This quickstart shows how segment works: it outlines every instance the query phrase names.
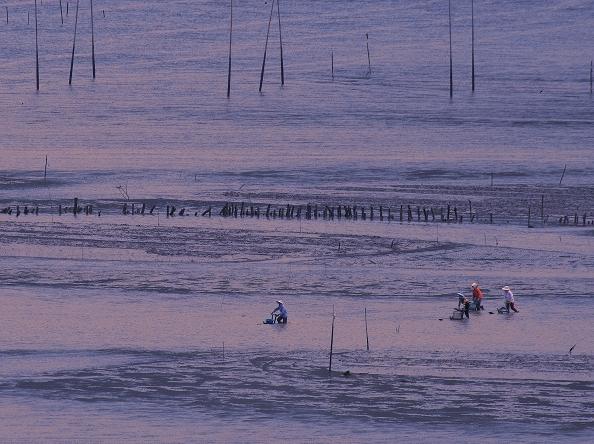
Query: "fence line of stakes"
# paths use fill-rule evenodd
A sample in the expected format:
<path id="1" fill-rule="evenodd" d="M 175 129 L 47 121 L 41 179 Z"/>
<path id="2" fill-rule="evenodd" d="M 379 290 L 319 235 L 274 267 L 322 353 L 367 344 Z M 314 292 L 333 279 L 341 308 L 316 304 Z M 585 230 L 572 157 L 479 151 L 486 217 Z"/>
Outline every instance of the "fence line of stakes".
<path id="1" fill-rule="evenodd" d="M 227 201 L 217 213 L 212 203 L 205 209 L 178 208 L 174 205 L 166 205 L 166 217 L 190 216 L 193 211 L 194 216 L 212 217 L 213 213 L 224 218 L 257 218 L 293 220 L 319 220 L 372 221 L 410 223 L 432 223 L 461 224 L 465 222 L 495 224 L 493 208 L 482 209 L 480 213 L 473 209 L 472 201 L 468 199 L 468 210 L 449 203 L 445 206 L 425 206 L 410 204 L 403 204 L 396 207 L 380 205 L 374 206 L 334 204 L 301 204 L 297 205 L 235 202 Z M 124 188 L 116 187 L 122 192 L 122 196 L 126 199 L 121 208 L 121 215 L 131 215 L 150 216 L 158 214 L 157 204 L 152 204 L 149 209 L 146 202 L 141 200 L 131 201 Z M 594 225 L 593 213 L 585 210 L 580 217 L 577 211 L 557 215 L 559 225 L 590 226 Z M 86 205 L 84 208 L 78 205 L 79 199 L 75 197 L 72 209 L 58 203 L 58 215 L 72 213 L 76 216 L 84 211 L 85 215 L 93 215 L 93 205 Z M 521 223 L 525 219 L 521 212 L 509 214 L 504 213 L 497 218 L 500 223 L 508 223 L 512 220 Z M 544 193 L 540 198 L 540 218 L 543 226 L 549 223 L 550 214 L 544 215 Z M 24 204 L 23 214 L 39 214 L 39 205 L 32 203 Z M 527 207 L 528 226 L 532 228 L 532 207 L 529 203 Z M 1 214 L 13 214 L 13 205 L 0 209 Z M 17 204 L 15 209 L 17 217 L 21 215 L 21 205 Z M 44 170 L 44 183 L 47 177 L 47 155 Z M 50 214 L 55 208 L 55 203 L 49 206 Z M 100 210 L 97 215 L 102 215 Z"/>

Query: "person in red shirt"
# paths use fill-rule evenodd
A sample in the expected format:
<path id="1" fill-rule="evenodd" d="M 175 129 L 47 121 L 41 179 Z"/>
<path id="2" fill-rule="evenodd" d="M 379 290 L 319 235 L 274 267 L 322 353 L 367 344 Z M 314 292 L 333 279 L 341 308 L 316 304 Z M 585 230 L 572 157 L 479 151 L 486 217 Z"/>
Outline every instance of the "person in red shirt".
<path id="1" fill-rule="evenodd" d="M 483 293 L 479 287 L 478 283 L 474 282 L 471 286 L 473 293 L 473 301 L 476 307 L 477 311 L 480 310 L 484 310 L 484 308 L 482 304 L 483 297 L 484 297 Z"/>

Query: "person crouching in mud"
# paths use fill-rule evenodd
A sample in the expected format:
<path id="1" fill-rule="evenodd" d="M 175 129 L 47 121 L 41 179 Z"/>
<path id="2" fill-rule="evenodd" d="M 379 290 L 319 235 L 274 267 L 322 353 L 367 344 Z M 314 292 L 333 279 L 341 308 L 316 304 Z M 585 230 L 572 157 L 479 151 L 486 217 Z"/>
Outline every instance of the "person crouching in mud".
<path id="1" fill-rule="evenodd" d="M 469 319 L 469 315 L 470 301 L 461 293 L 457 293 L 458 297 L 458 310 L 463 311 L 467 318 Z M 462 305 L 463 309 L 460 308 Z"/>
<path id="2" fill-rule="evenodd" d="M 273 310 L 274 311 L 270 314 L 273 315 L 277 312 L 276 319 L 277 323 L 282 324 L 280 323 L 286 324 L 288 321 L 288 313 L 286 308 L 282 300 L 278 300 L 275 302 L 279 305 Z"/>
<path id="3" fill-rule="evenodd" d="M 520 311 L 516 309 L 514 296 L 509 286 L 505 286 L 502 289 L 504 294 L 505 304 L 505 308 L 509 314 L 510 308 L 515 312 L 517 313 Z"/>

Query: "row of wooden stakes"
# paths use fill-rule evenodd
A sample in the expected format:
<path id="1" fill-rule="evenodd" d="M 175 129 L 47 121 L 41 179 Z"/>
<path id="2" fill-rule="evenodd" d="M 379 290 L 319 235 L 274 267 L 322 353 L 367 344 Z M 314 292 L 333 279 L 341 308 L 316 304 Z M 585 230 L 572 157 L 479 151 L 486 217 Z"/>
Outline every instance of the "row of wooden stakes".
<path id="1" fill-rule="evenodd" d="M 494 217 L 493 212 L 489 212 L 486 217 L 481 220 L 478 213 L 472 210 L 472 203 L 469 201 L 469 209 L 463 211 L 452 205 L 437 208 L 406 205 L 401 205 L 394 210 L 390 207 L 378 206 L 339 205 L 335 206 L 314 204 L 298 205 L 287 204 L 283 205 L 266 204 L 262 206 L 243 202 L 226 202 L 218 212 L 219 216 L 227 218 L 240 218 L 295 219 L 315 220 L 319 219 L 328 220 L 377 220 L 382 221 L 463 223 L 467 220 L 471 223 L 480 222 L 494 224 Z M 151 215 L 160 214 L 156 205 L 148 205 L 144 202 L 124 202 L 121 208 L 121 215 Z M 213 217 L 213 207 L 209 206 L 203 210 L 191 210 L 184 207 L 178 208 L 173 205 L 166 205 L 165 217 L 192 216 Z M 80 206 L 78 198 L 74 198 L 72 207 L 58 205 L 58 215 L 67 214 L 101 215 L 101 210 L 95 211 L 93 205 Z M 580 216 L 575 212 L 572 216 L 564 215 L 559 217 L 558 224 L 563 225 L 585 226 L 594 225 L 594 219 L 586 213 Z M 39 207 L 25 205 L 22 210 L 20 205 L 16 205 L 15 209 L 11 206 L 1 209 L 0 213 L 18 216 L 32 214 L 39 215 Z M 540 222 L 543 226 L 548 223 L 550 217 L 541 212 Z M 528 214 L 528 227 L 533 227 L 530 208 Z"/>
<path id="2" fill-rule="evenodd" d="M 289 204 L 285 206 L 274 207 L 269 203 L 261 213 L 259 206 L 247 205 L 242 201 L 240 204 L 234 203 L 226 203 L 220 212 L 223 217 L 258 217 L 289 219 L 295 218 L 299 219 L 303 217 L 307 220 L 320 218 L 330 220 L 345 218 L 351 220 L 373 220 L 377 218 L 381 221 L 386 220 L 396 220 L 396 214 L 393 214 L 392 208 L 380 205 L 376 207 L 372 206 L 367 207 L 354 205 L 342 205 L 334 206 L 311 204 L 297 206 Z M 416 207 L 416 220 L 429 222 L 429 217 L 433 221 L 452 222 L 462 223 L 464 219 L 463 215 L 459 213 L 458 209 L 448 204 L 446 210 L 440 208 L 438 212 L 434 208 Z M 412 222 L 415 218 L 415 210 L 409 205 L 400 205 L 398 220 Z M 470 212 L 469 218 L 471 222 L 478 221 L 478 214 Z M 492 213 L 490 217 L 492 223 Z"/>

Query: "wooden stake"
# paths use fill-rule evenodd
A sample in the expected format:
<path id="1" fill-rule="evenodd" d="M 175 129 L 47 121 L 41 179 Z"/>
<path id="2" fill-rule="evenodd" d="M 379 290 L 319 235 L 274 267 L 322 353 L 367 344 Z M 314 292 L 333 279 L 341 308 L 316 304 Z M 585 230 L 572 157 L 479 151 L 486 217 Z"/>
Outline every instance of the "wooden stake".
<path id="1" fill-rule="evenodd" d="M 227 97 L 230 98 L 231 80 L 231 74 L 232 52 L 232 36 L 233 14 L 233 0 L 230 0 L 230 19 L 229 42 L 228 65 L 228 72 L 227 93 Z"/>
<path id="2" fill-rule="evenodd" d="M 269 37 L 269 36 L 271 21 L 274 9 L 274 4 L 275 0 L 272 0 L 271 10 L 268 25 L 266 40 L 264 53 L 261 71 L 261 75 L 259 88 L 259 92 L 263 91 L 262 90 L 263 81 L 265 69 L 265 65 L 267 52 L 267 48 Z"/>
<path id="3" fill-rule="evenodd" d="M 366 44 L 367 48 L 368 64 L 368 73 L 366 73 L 370 76 L 372 72 L 371 67 L 370 58 L 369 41 L 368 37 L 368 33 L 366 33 Z"/>
<path id="4" fill-rule="evenodd" d="M 44 176 L 44 181 L 46 181 L 47 173 L 48 158 L 46 154 L 45 159 Z"/>
<path id="5" fill-rule="evenodd" d="M 592 95 L 593 89 L 593 63 L 591 60 L 590 67 L 590 95 Z"/>
<path id="6" fill-rule="evenodd" d="M 541 221 L 544 225 L 544 195 L 541 195 Z"/>
<path id="7" fill-rule="evenodd" d="M 472 92 L 476 91 L 475 90 L 475 49 L 474 16 L 474 0 L 471 0 L 471 11 L 472 17 L 471 15 L 472 35 L 472 54 L 471 58 L 472 66 Z"/>
<path id="8" fill-rule="evenodd" d="M 35 0 L 35 35 L 36 57 L 36 90 L 39 91 L 39 65 L 38 46 L 38 31 L 37 10 L 37 0 Z"/>
<path id="9" fill-rule="evenodd" d="M 565 164 L 563 172 L 559 182 L 559 185 L 561 185 L 566 171 L 567 164 Z"/>
<path id="10" fill-rule="evenodd" d="M 334 330 L 335 316 L 334 309 L 334 305 L 333 307 L 332 321 L 331 328 L 331 338 L 330 347 L 329 366 L 329 373 L 331 373 L 332 369 L 333 346 Z"/>
<path id="11" fill-rule="evenodd" d="M 60 0 L 59 4 L 60 6 L 61 22 L 62 26 L 64 24 L 63 13 L 62 0 Z"/>
<path id="12" fill-rule="evenodd" d="M 92 44 L 92 65 L 93 79 L 97 78 L 96 77 L 96 71 L 95 54 L 95 50 L 94 29 L 94 23 L 93 4 L 93 0 L 90 0 L 91 22 Z"/>
<path id="13" fill-rule="evenodd" d="M 332 80 L 334 80 L 334 54 L 332 49 L 331 54 L 331 66 Z"/>
<path id="14" fill-rule="evenodd" d="M 450 89 L 450 98 L 453 97 L 453 71 L 452 48 L 452 38 L 451 15 L 451 0 L 448 0 L 448 9 L 449 31 L 449 67 Z"/>
<path id="15" fill-rule="evenodd" d="M 364 311 L 365 317 L 365 325 L 366 341 L 367 351 L 371 350 L 370 349 L 369 346 L 368 327 L 367 317 L 367 313 L 366 306 Z"/>
<path id="16" fill-rule="evenodd" d="M 277 6 L 278 21 L 279 29 L 280 54 L 281 72 L 281 86 L 284 86 L 284 68 L 283 49 L 282 36 L 281 27 L 280 6 L 280 0 L 276 0 Z"/>
<path id="17" fill-rule="evenodd" d="M 75 47 L 77 30 L 78 13 L 79 7 L 79 0 L 77 0 L 75 21 L 74 32 L 73 43 L 71 61 L 70 69 L 69 82 L 69 86 L 72 83 L 73 67 L 75 51 Z"/>

